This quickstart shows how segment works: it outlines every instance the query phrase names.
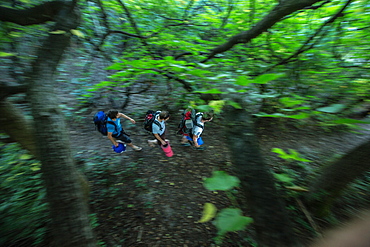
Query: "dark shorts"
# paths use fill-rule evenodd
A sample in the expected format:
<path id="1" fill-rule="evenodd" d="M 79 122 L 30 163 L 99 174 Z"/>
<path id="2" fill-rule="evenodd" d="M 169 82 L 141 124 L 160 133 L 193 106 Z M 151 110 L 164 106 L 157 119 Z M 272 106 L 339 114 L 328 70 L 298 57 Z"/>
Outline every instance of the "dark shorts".
<path id="1" fill-rule="evenodd" d="M 159 135 L 162 140 L 165 140 L 165 137 L 166 131 L 161 135 Z M 161 145 L 161 143 L 158 139 L 157 141 L 157 144 L 160 145 Z M 153 133 L 154 138 L 156 139 L 154 135 Z"/>
<path id="2" fill-rule="evenodd" d="M 122 133 L 118 136 L 114 137 L 115 139 L 123 141 L 125 143 L 130 143 L 133 141 L 125 134 Z"/>

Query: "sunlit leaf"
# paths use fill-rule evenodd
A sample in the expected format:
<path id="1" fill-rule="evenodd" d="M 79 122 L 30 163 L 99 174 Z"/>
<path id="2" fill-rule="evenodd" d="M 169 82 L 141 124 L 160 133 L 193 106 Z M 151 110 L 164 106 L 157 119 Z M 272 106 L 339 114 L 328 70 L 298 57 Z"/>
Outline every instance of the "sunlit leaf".
<path id="1" fill-rule="evenodd" d="M 0 57 L 6 57 L 10 56 L 14 56 L 17 55 L 13 53 L 1 52 L 0 52 Z"/>
<path id="2" fill-rule="evenodd" d="M 33 171 L 37 171 L 41 169 L 38 167 L 31 167 L 30 169 Z"/>
<path id="3" fill-rule="evenodd" d="M 204 223 L 209 221 L 214 218 L 215 214 L 216 216 L 217 209 L 215 205 L 211 203 L 205 203 L 201 219 L 197 222 L 202 223 Z"/>
<path id="4" fill-rule="evenodd" d="M 278 100 L 287 107 L 291 107 L 302 103 L 305 101 L 289 97 L 284 97 Z"/>
<path id="5" fill-rule="evenodd" d="M 311 162 L 310 160 L 300 157 L 300 155 L 297 151 L 293 149 L 289 149 L 289 152 L 291 153 L 287 153 L 283 150 L 279 148 L 272 148 L 271 152 L 273 152 L 279 154 L 278 157 L 279 157 L 286 160 L 295 160 L 305 162 Z"/>
<path id="6" fill-rule="evenodd" d="M 253 80 L 253 83 L 264 84 L 265 84 L 273 80 L 275 80 L 279 78 L 284 76 L 284 74 L 265 74 L 261 75 L 257 77 Z"/>
<path id="7" fill-rule="evenodd" d="M 215 113 L 220 113 L 222 109 L 225 104 L 225 101 L 223 100 L 214 100 L 209 102 L 209 106 L 210 106 L 214 109 Z"/>
<path id="8" fill-rule="evenodd" d="M 279 157 L 284 159 L 288 159 L 289 157 L 289 155 L 283 150 L 279 148 L 274 148 L 270 151 L 278 154 L 279 154 Z"/>
<path id="9" fill-rule="evenodd" d="M 210 94 L 223 94 L 225 93 L 220 91 L 220 90 L 213 88 L 215 89 L 212 89 L 204 91 L 195 91 L 195 93 Z"/>
<path id="10" fill-rule="evenodd" d="M 84 38 L 84 35 L 80 30 L 72 29 L 70 30 L 72 34 L 81 38 Z"/>
<path id="11" fill-rule="evenodd" d="M 235 84 L 242 86 L 246 86 L 254 82 L 255 81 L 248 79 L 246 76 L 242 75 L 244 76 L 239 76 L 236 80 Z"/>
<path id="12" fill-rule="evenodd" d="M 56 31 L 52 31 L 48 33 L 55 34 L 65 34 L 66 32 L 67 31 L 59 30 L 54 30 Z"/>
<path id="13" fill-rule="evenodd" d="M 28 154 L 23 154 L 18 158 L 24 160 L 25 160 L 33 158 L 33 156 Z"/>

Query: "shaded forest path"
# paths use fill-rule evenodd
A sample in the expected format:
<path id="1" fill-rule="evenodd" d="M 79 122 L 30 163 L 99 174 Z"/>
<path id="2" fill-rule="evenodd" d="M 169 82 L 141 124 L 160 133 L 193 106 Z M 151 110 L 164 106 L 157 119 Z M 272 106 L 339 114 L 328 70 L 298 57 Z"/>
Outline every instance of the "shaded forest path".
<path id="1" fill-rule="evenodd" d="M 81 117 L 79 122 L 72 123 L 70 132 L 73 151 L 79 161 L 79 166 L 87 176 L 91 189 L 90 198 L 91 212 L 93 216 L 95 231 L 99 240 L 107 246 L 181 246 L 185 247 L 206 246 L 216 246 L 214 239 L 217 235 L 217 230 L 211 222 L 199 223 L 204 203 L 213 203 L 218 210 L 228 207 L 238 207 L 244 210 L 244 215 L 249 216 L 241 191 L 237 189 L 229 193 L 208 191 L 203 186 L 204 178 L 212 176 L 212 171 L 223 170 L 233 175 L 229 151 L 224 143 L 222 116 L 216 116 L 215 120 L 207 124 L 203 136 L 207 150 L 198 151 L 180 145 L 181 136 L 175 135 L 178 122 L 181 116 L 181 112 L 171 112 L 171 117 L 168 123 L 168 134 L 174 153 L 174 157 L 168 158 L 159 147 L 148 147 L 147 140 L 153 137 L 142 129 L 142 121 L 149 104 L 140 98 L 135 105 L 130 106 L 129 110 L 123 112 L 136 120 L 138 124 L 134 125 L 127 121 L 123 121 L 123 125 L 131 135 L 132 142 L 144 148 L 141 152 L 136 152 L 128 147 L 126 152 L 119 154 L 113 152 L 110 141 L 95 130 L 92 121 L 93 114 L 99 110 L 107 110 L 111 108 L 102 106 L 92 109 L 88 115 Z M 309 177 L 314 175 L 318 167 L 368 139 L 370 135 L 370 126 L 364 125 L 367 130 L 361 130 L 362 134 L 356 134 L 348 132 L 327 132 L 314 126 L 295 127 L 291 124 L 278 125 L 270 119 L 265 119 L 258 124 L 260 146 L 265 160 L 275 172 L 281 172 L 286 162 L 270 151 L 272 148 L 295 149 L 304 157 L 313 161 L 304 166 L 291 166 L 292 170 L 296 176 L 296 185 L 305 186 Z M 253 246 L 252 227 L 248 230 L 227 234 L 221 246 Z M 305 238 L 306 232 L 297 231 Z M 64 98 L 67 104 L 69 99 Z"/>

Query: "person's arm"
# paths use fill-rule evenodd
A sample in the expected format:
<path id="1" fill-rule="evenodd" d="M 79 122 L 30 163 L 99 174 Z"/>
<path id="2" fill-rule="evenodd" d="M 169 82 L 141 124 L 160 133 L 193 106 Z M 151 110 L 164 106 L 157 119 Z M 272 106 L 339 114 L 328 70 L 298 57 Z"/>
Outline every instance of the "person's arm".
<path id="1" fill-rule="evenodd" d="M 120 113 L 119 112 L 118 117 L 122 117 L 129 120 L 130 121 L 134 124 L 137 122 L 133 119 L 122 113 Z"/>
<path id="2" fill-rule="evenodd" d="M 163 145 L 167 144 L 166 143 L 160 136 L 159 134 L 153 134 L 158 141 Z"/>
<path id="3" fill-rule="evenodd" d="M 193 135 L 193 138 L 194 146 L 198 148 L 199 147 L 201 146 L 199 145 L 198 144 L 197 139 L 198 141 L 198 136 L 197 135 Z"/>
<path id="4" fill-rule="evenodd" d="M 115 145 L 117 148 L 118 144 L 114 138 L 113 139 L 112 133 L 114 132 L 108 132 L 107 135 L 108 139 L 112 141 L 110 142 L 114 143 L 112 144 Z"/>

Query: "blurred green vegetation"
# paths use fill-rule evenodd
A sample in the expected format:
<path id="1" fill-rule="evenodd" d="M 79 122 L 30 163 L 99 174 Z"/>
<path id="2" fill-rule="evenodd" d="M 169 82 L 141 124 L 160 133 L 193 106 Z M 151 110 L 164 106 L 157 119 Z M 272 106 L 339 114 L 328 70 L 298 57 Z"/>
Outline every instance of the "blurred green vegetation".
<path id="1" fill-rule="evenodd" d="M 0 246 L 25 246 L 33 244 L 40 244 L 44 239 L 46 235 L 46 227 L 49 222 L 48 205 L 45 200 L 46 192 L 42 182 L 40 168 L 41 164 L 25 151 L 20 148 L 17 144 L 5 144 L 0 142 L 0 235 Z"/>

